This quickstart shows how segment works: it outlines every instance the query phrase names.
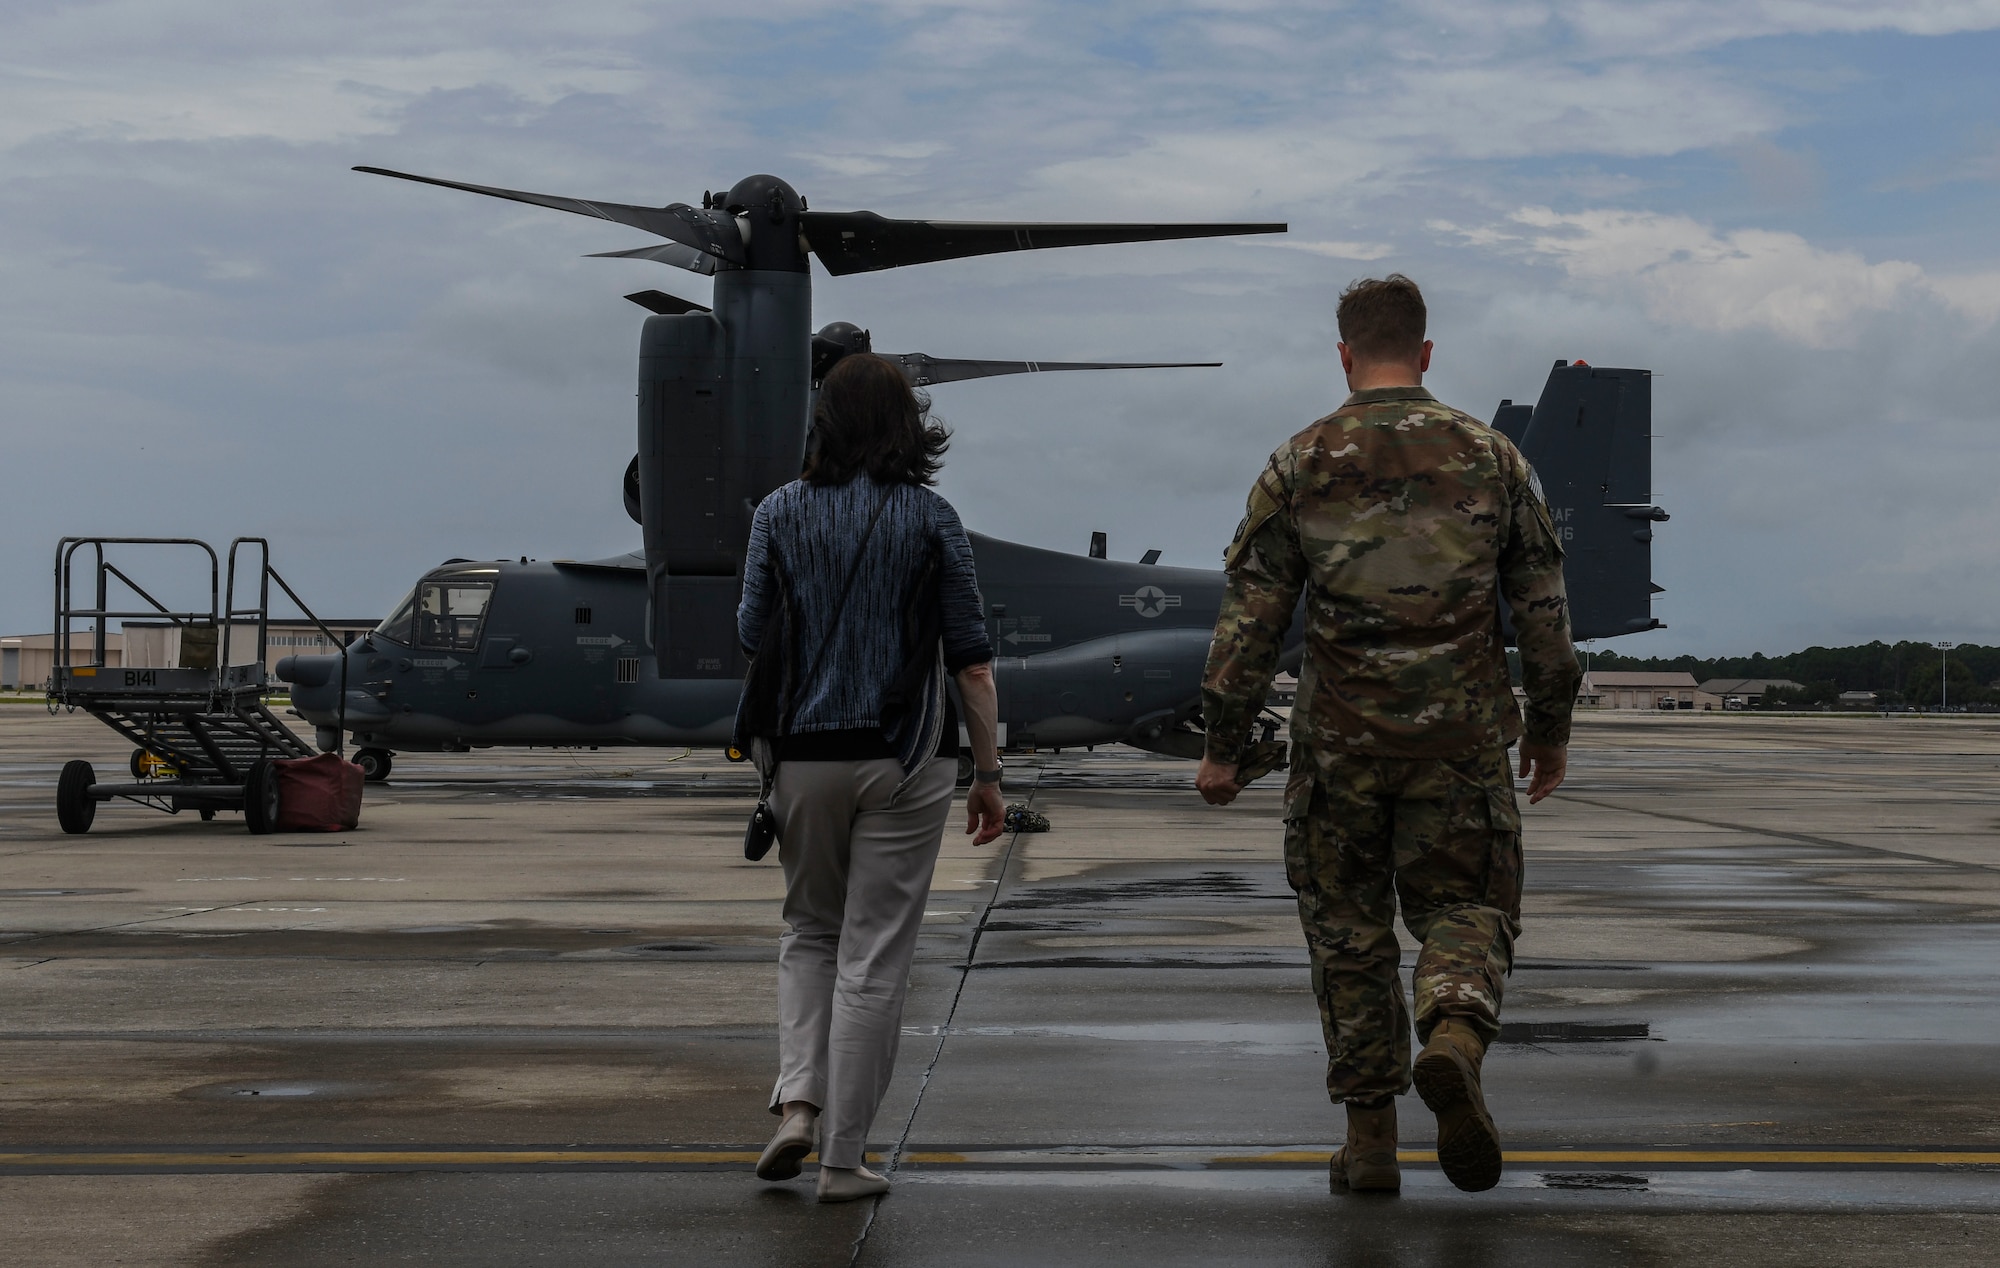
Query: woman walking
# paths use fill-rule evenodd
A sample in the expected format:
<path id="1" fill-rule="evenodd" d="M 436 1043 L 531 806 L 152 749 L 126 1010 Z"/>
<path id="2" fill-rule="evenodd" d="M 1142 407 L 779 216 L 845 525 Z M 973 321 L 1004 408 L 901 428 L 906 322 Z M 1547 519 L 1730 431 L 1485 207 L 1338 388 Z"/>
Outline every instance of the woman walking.
<path id="1" fill-rule="evenodd" d="M 889 1182 L 863 1165 L 866 1138 L 893 1070 L 911 963 L 956 778 L 959 726 L 964 727 L 976 761 L 966 831 L 983 845 L 1000 836 L 1002 824 L 992 656 L 969 543 L 953 507 L 930 489 L 948 440 L 895 365 L 871 354 L 842 358 L 821 385 L 804 477 L 770 494 L 756 508 L 746 560 L 738 636 L 753 660 L 742 716 L 764 718 L 752 748 L 767 787 L 787 886 L 779 958 L 780 1070 L 769 1108 L 783 1120 L 756 1167 L 760 1179 L 790 1180 L 818 1142 L 818 1200 L 845 1201 L 887 1192 Z M 946 676 L 955 678 L 964 714 L 958 716 L 946 691 Z"/>

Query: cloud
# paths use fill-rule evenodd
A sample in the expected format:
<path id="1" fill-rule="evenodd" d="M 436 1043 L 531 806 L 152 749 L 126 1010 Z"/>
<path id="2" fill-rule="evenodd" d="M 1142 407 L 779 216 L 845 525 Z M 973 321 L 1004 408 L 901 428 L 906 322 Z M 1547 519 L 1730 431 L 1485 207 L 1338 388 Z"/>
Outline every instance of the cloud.
<path id="1" fill-rule="evenodd" d="M 1884 31 L 1923 36 L 1938 36 L 2000 27 L 2000 0 L 1649 0 L 1644 4 L 1626 0 L 1571 0 L 1546 6 L 1549 15 L 1575 31 L 1594 51 L 1663 54 L 1710 48 L 1749 39 L 1785 35 L 1851 34 Z"/>
<path id="2" fill-rule="evenodd" d="M 1330 258 L 1352 260 L 1365 262 L 1384 258 L 1396 251 L 1392 245 L 1377 242 L 1317 241 L 1276 239 L 1258 241 L 1256 245 L 1301 251 Z"/>
<path id="3" fill-rule="evenodd" d="M 1725 148 L 1724 152 L 1734 159 L 1754 199 L 1764 207 L 1785 208 L 1809 205 L 1818 200 L 1825 179 L 1817 156 L 1810 150 L 1789 150 L 1759 136 Z"/>
<path id="4" fill-rule="evenodd" d="M 1688 216 L 1608 209 L 1561 214 L 1545 207 L 1527 207 L 1511 216 L 1512 227 L 1486 226 L 1463 229 L 1438 221 L 1432 227 L 1457 234 L 1471 245 L 1498 247 L 1557 264 L 1572 278 L 1602 292 L 1636 293 L 1649 315 L 1663 323 L 1716 332 L 1764 329 L 1810 349 L 1844 346 L 1855 338 L 1865 317 L 1937 300 L 1978 323 L 1991 323 L 2000 313 L 2000 279 L 1990 274 L 1934 276 L 1915 263 L 1894 260 L 1871 262 L 1857 252 L 1817 248 L 1797 233 L 1756 229 L 1720 232 Z"/>
<path id="5" fill-rule="evenodd" d="M 11 64 L 0 68 L 0 147 L 11 147 L 44 136 L 103 136 L 131 142 L 272 137 L 300 144 L 396 132 L 410 103 L 425 94 L 502 83 L 525 104 L 544 105 L 580 92 L 632 92 L 645 79 L 634 65 L 578 64 L 558 58 L 524 58 L 499 49 L 471 47 L 383 56 L 326 56 L 264 51 L 209 74 L 173 59 L 112 57 L 52 69 Z"/>
<path id="6" fill-rule="evenodd" d="M 1695 68 L 1624 65 L 1593 71 L 1551 66 L 1526 76 L 1515 66 L 1448 67 L 1400 66 L 1347 76 L 1302 109 L 1307 121 L 1253 127 L 1204 125 L 1190 130 L 1158 129 L 1123 153 L 1097 153 L 1050 163 L 1035 174 L 1035 184 L 1068 197 L 1086 193 L 1134 209 L 1151 204 L 1181 213 L 1215 202 L 1217 190 L 1252 192 L 1267 205 L 1322 200 L 1338 207 L 1405 187 L 1451 161 L 1498 162 L 1571 154 L 1659 157 L 1738 142 L 1747 134 L 1779 129 L 1786 117 L 1773 103 L 1721 77 Z"/>

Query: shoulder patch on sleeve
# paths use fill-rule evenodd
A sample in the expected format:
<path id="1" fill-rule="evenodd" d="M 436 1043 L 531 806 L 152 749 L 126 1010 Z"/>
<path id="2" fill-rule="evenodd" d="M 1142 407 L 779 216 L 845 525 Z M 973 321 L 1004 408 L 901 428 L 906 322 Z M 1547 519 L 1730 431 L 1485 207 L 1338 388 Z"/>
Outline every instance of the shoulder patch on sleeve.
<path id="1" fill-rule="evenodd" d="M 1277 459 L 1275 455 L 1260 475 L 1249 496 L 1245 514 L 1225 554 L 1224 565 L 1226 570 L 1234 570 L 1245 559 L 1258 532 L 1272 517 L 1285 508 L 1286 496 L 1277 468 Z"/>
<path id="2" fill-rule="evenodd" d="M 1554 523 L 1552 511 L 1538 474 L 1524 459 L 1523 464 L 1527 472 L 1526 496 L 1527 510 L 1559 559 L 1564 554 L 1561 535 Z"/>

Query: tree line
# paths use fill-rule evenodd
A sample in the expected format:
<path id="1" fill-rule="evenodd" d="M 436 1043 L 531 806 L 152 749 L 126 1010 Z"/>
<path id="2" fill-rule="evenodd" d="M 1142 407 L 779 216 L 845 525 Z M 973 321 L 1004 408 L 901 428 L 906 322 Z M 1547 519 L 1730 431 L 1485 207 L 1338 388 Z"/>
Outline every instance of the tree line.
<path id="1" fill-rule="evenodd" d="M 1801 690 L 1767 693 L 1762 707 L 1779 708 L 1832 704 L 1842 691 L 1873 691 L 1881 704 L 1892 707 L 1937 707 L 1940 702 L 1940 670 L 1943 665 L 1949 705 L 2000 704 L 2000 647 L 1960 644 L 1943 653 L 1932 643 L 1908 641 L 1837 647 L 1814 646 L 1792 654 L 1725 657 L 1638 657 L 1600 650 L 1588 656 L 1589 668 L 1606 671 L 1686 671 L 1699 682 L 1720 678 L 1787 679 L 1802 684 Z"/>

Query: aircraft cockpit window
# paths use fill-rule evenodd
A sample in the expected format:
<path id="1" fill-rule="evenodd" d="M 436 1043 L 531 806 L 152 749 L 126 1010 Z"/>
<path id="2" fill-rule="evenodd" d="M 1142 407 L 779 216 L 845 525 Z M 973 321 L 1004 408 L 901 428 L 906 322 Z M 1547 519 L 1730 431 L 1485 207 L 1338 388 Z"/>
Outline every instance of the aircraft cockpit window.
<path id="1" fill-rule="evenodd" d="M 416 646 L 427 649 L 472 651 L 477 648 L 485 614 L 493 592 L 492 584 L 443 578 L 419 585 L 416 613 Z"/>
<path id="2" fill-rule="evenodd" d="M 392 614 L 378 626 L 375 632 L 388 641 L 406 647 L 412 645 L 416 593 L 413 589 L 394 610 Z"/>

